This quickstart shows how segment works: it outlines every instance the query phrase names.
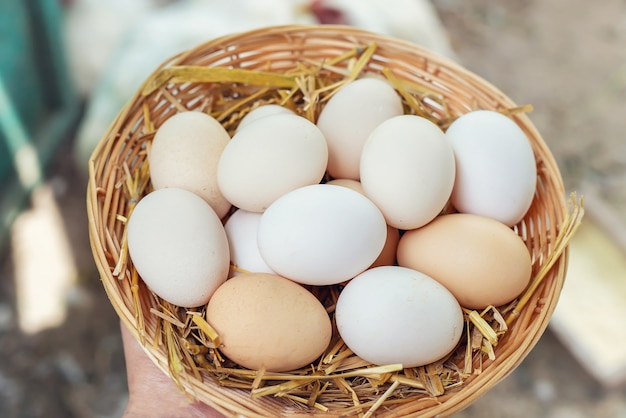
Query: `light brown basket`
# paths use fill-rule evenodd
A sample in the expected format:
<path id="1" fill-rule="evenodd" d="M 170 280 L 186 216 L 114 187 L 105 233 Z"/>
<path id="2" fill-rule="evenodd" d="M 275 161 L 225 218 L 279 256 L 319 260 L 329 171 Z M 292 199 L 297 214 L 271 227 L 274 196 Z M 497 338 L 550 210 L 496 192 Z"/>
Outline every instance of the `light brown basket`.
<path id="1" fill-rule="evenodd" d="M 113 122 L 90 159 L 87 199 L 91 245 L 101 279 L 112 306 L 155 363 L 189 394 L 228 415 L 277 417 L 299 413 L 328 416 L 424 416 L 449 415 L 466 407 L 516 368 L 544 332 L 558 299 L 566 273 L 567 243 L 582 217 L 582 207 L 575 203 L 568 208 L 559 171 L 550 151 L 525 113 L 495 87 L 453 62 L 412 44 L 349 27 L 325 26 L 290 26 L 266 28 L 216 39 L 179 54 L 156 70 Z M 354 366 L 337 367 L 328 377 L 319 365 L 340 353 L 336 335 L 331 349 L 306 372 L 293 372 L 304 377 L 288 389 L 280 384 L 290 380 L 235 367 L 220 369 L 203 309 L 190 312 L 163 302 L 145 287 L 128 258 L 125 239 L 125 222 L 137 201 L 150 189 L 145 153 L 156 129 L 170 116 L 180 111 L 203 110 L 220 119 L 231 132 L 243 114 L 258 103 L 282 100 L 301 114 L 315 120 L 324 98 L 308 86 L 300 85 L 310 95 L 290 95 L 294 88 L 286 83 L 283 88 L 258 86 L 268 80 L 267 76 L 248 80 L 249 70 L 284 75 L 299 68 L 318 69 L 324 64 L 323 75 L 331 84 L 367 72 L 380 73 L 404 88 L 406 111 L 422 114 L 444 127 L 455 117 L 474 109 L 491 109 L 508 113 L 526 133 L 534 151 L 538 169 L 538 186 L 535 199 L 525 218 L 515 228 L 533 256 L 533 281 L 525 293 L 512 304 L 483 312 L 466 311 L 467 337 L 449 358 L 429 366 L 405 370 L 387 370 L 353 362 Z M 236 69 L 244 72 L 206 69 Z"/>

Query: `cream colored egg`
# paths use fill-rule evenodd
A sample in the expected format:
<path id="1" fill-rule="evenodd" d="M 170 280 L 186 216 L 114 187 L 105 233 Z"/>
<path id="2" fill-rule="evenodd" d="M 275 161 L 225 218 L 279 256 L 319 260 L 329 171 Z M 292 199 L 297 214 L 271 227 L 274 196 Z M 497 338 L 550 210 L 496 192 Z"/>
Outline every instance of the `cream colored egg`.
<path id="1" fill-rule="evenodd" d="M 223 150 L 230 139 L 229 135 L 219 122 L 207 114 L 189 111 L 176 114 L 165 121 L 156 132 L 149 151 L 149 167 L 151 180 L 155 190 L 172 187 L 188 190 L 203 198 L 214 210 L 221 219 L 227 213 L 231 206 L 229 202 L 222 196 L 217 184 L 217 164 Z"/>
<path id="2" fill-rule="evenodd" d="M 323 134 L 313 123 L 302 117 L 291 114 L 276 114 L 261 118 L 236 133 L 225 148 L 218 164 L 217 175 L 218 184 L 223 195 L 238 208 L 253 212 L 262 212 L 275 200 L 286 193 L 299 187 L 319 183 L 324 175 L 328 157 L 328 150 Z"/>
<path id="3" fill-rule="evenodd" d="M 329 175 L 335 178 L 360 179 L 359 167 L 361 153 L 364 144 L 371 131 L 382 122 L 392 117 L 403 114 L 403 108 L 401 98 L 387 81 L 379 78 L 369 77 L 349 82 L 330 98 L 317 119 L 317 125 L 325 135 L 329 148 L 328 171 Z"/>
<path id="4" fill-rule="evenodd" d="M 230 279 L 217 289 L 207 306 L 207 320 L 217 332 L 221 341 L 220 350 L 230 359 L 240 365 L 253 370 L 264 369 L 269 372 L 278 372 L 295 370 L 311 364 L 325 351 L 331 339 L 332 331 L 330 319 L 323 305 L 305 288 L 280 276 L 262 273 L 251 273 L 237 276 Z"/>
<path id="5" fill-rule="evenodd" d="M 361 183 L 366 195 L 379 207 L 389 225 L 404 230 L 418 228 L 428 223 L 440 213 L 448 201 L 454 184 L 455 174 L 455 164 L 454 153 L 443 132 L 437 125 L 425 118 L 412 115 L 402 115 L 387 120 L 374 129 L 366 141 L 361 158 Z"/>
<path id="6" fill-rule="evenodd" d="M 358 192 L 364 195 L 364 192 L 361 184 L 360 181 L 352 179 L 345 179 L 342 178 L 338 179 L 334 179 L 327 182 L 326 184 L 346 187 Z"/>
<path id="7" fill-rule="evenodd" d="M 400 240 L 397 253 L 399 265 L 419 270 L 433 278 L 449 289 L 465 308 L 482 309 L 490 305 L 500 306 L 511 301 L 521 293 L 529 283 L 531 275 L 531 259 L 529 251 L 520 237 L 510 228 L 498 221 L 482 216 L 470 214 L 451 214 L 440 216 L 424 227 L 404 233 Z"/>
<path id="8" fill-rule="evenodd" d="M 193 307 L 205 304 L 218 286 L 226 280 L 229 270 L 229 250 L 226 235 L 220 219 L 209 205 L 197 195 L 186 190 L 174 188 L 166 188 L 152 192 L 141 199 L 132 212 L 127 227 L 128 247 L 131 259 L 139 275 L 150 289 L 162 298 L 176 305 L 184 307 Z"/>

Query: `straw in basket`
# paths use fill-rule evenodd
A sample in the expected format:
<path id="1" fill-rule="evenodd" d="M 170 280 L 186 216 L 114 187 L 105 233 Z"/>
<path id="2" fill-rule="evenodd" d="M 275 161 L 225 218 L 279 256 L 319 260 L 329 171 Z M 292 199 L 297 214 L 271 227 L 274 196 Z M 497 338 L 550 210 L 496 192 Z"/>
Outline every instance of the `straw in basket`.
<path id="1" fill-rule="evenodd" d="M 572 196 L 568 205 L 557 165 L 548 148 L 526 114 L 528 107 L 519 107 L 496 88 L 455 63 L 412 44 L 349 27 L 333 26 L 288 26 L 267 28 L 218 38 L 181 53 L 157 68 L 120 112 L 90 158 L 87 203 L 92 251 L 105 289 L 116 312 L 158 367 L 168 374 L 181 389 L 228 416 L 274 417 L 301 414 L 328 416 L 438 416 L 456 413 L 470 404 L 516 368 L 542 335 L 554 309 L 565 278 L 568 254 L 567 245 L 582 217 L 582 205 Z M 231 133 L 245 114 L 260 104 L 279 103 L 314 121 L 329 96 L 345 83 L 365 73 L 375 73 L 387 78 L 402 96 L 406 112 L 429 118 L 444 129 L 458 116 L 474 109 L 490 109 L 508 114 L 524 130 L 532 146 L 538 167 L 537 191 L 530 210 L 514 229 L 527 245 L 533 259 L 532 282 L 520 297 L 507 306 L 491 307 L 482 312 L 465 310 L 466 333 L 455 352 L 441 361 L 421 367 L 405 369 L 367 364 L 349 351 L 336 334 L 322 358 L 307 368 L 281 374 L 246 369 L 225 362 L 219 351 L 219 340 L 202 307 L 190 310 L 171 305 L 150 292 L 136 272 L 127 253 L 125 226 L 135 204 L 151 189 L 147 166 L 147 149 L 157 128 L 169 117 L 181 111 L 203 111 L 218 119 Z M 317 294 L 327 307 L 332 307 L 340 290 L 331 287 Z"/>

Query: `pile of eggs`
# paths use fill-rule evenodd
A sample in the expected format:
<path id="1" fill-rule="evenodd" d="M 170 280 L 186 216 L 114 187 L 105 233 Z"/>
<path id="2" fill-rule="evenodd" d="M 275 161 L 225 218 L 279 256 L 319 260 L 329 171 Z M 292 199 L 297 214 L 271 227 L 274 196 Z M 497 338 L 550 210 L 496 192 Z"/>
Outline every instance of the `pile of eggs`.
<path id="1" fill-rule="evenodd" d="M 425 365 L 445 357 L 457 346 L 464 329 L 462 310 L 499 306 L 514 300 L 530 282 L 531 260 L 528 248 L 512 228 L 528 211 L 536 190 L 536 162 L 526 135 L 512 119 L 495 111 L 472 111 L 457 118 L 445 132 L 428 119 L 403 112 L 402 99 L 385 79 L 366 77 L 347 83 L 328 100 L 315 123 L 279 105 L 260 105 L 244 116 L 232 137 L 217 120 L 202 112 L 181 112 L 167 119 L 156 132 L 148 154 L 153 191 L 138 201 L 127 225 L 129 254 L 140 276 L 156 295 L 180 307 L 206 306 L 207 320 L 220 336 L 221 351 L 232 361 L 246 368 L 278 372 L 299 369 L 316 360 L 329 346 L 333 328 L 328 311 L 306 286 L 337 286 L 340 291 L 334 310 L 337 331 L 349 349 L 370 364 L 401 364 L 405 367 Z"/>

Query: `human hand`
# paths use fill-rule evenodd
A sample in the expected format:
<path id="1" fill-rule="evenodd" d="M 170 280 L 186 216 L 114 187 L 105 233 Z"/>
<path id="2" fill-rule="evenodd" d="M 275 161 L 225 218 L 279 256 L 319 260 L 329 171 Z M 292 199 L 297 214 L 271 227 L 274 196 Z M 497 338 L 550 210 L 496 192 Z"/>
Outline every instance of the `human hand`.
<path id="1" fill-rule="evenodd" d="M 123 418 L 141 418 L 145 417 L 154 418 L 161 417 L 165 418 L 182 417 L 223 418 L 222 414 L 207 405 L 200 402 L 194 402 L 177 387 L 152 361 L 145 353 L 140 345 L 123 324 L 121 324 L 122 338 L 126 363 L 129 394 L 129 401 L 126 409 Z"/>

